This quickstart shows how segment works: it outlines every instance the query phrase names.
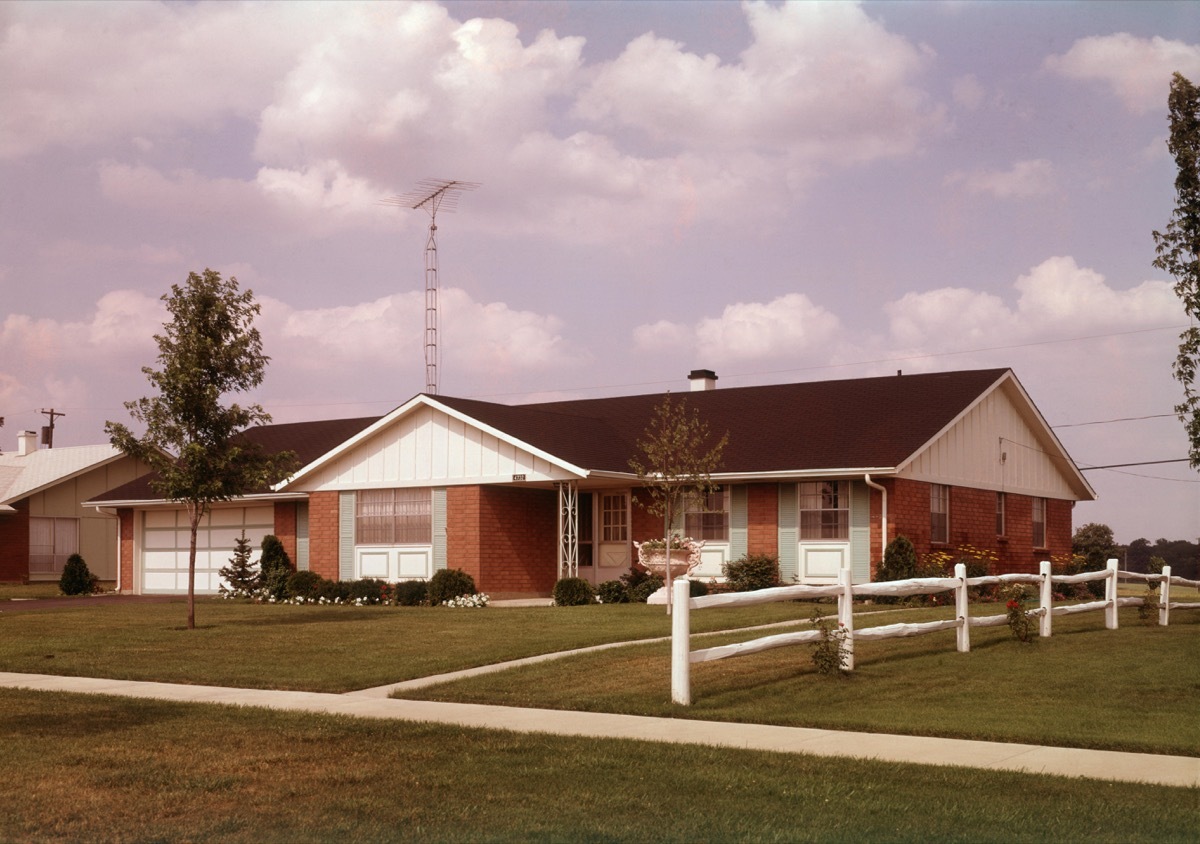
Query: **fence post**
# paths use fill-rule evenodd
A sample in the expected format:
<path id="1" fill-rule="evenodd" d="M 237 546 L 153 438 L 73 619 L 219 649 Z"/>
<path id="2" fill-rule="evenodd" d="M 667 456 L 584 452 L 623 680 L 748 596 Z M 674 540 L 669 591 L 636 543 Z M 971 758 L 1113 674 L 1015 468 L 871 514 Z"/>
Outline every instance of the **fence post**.
<path id="1" fill-rule="evenodd" d="M 1171 568 L 1168 564 L 1162 568 L 1162 579 L 1160 580 L 1159 595 L 1160 604 L 1159 611 L 1159 626 L 1168 626 L 1169 620 L 1170 586 Z"/>
<path id="2" fill-rule="evenodd" d="M 957 563 L 954 568 L 954 576 L 960 581 L 955 590 L 956 606 L 956 614 L 958 618 L 959 625 L 957 629 L 957 652 L 965 653 L 970 651 L 969 608 L 966 574 L 966 566 L 962 563 Z"/>
<path id="3" fill-rule="evenodd" d="M 1112 558 L 1107 561 L 1108 578 L 1106 579 L 1105 594 L 1106 605 L 1105 610 L 1105 625 L 1107 629 L 1118 629 L 1117 583 L 1118 559 Z"/>
<path id="4" fill-rule="evenodd" d="M 1040 586 L 1040 606 L 1042 613 L 1039 619 L 1039 637 L 1050 637 L 1052 632 L 1053 589 L 1052 580 L 1052 565 L 1050 561 L 1042 560 L 1039 565 L 1039 573 L 1042 579 Z"/>
<path id="5" fill-rule="evenodd" d="M 853 602 L 852 571 L 846 567 L 839 571 L 839 584 L 843 587 L 838 599 L 838 620 L 846 635 L 844 642 L 846 658 L 844 667 L 846 671 L 852 671 L 854 667 L 854 633 L 852 609 Z"/>
<path id="6" fill-rule="evenodd" d="M 687 577 L 676 579 L 672 585 L 673 590 L 672 641 L 671 678 L 673 703 L 690 706 L 690 584 Z"/>

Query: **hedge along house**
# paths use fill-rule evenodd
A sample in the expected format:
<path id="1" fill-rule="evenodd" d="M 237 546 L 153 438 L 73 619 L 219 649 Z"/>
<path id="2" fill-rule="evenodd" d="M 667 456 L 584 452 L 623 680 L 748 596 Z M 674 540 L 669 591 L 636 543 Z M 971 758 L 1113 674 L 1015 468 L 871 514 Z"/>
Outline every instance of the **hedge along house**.
<path id="1" fill-rule="evenodd" d="M 36 432 L 26 430 L 18 435 L 18 451 L 0 454 L 0 582 L 22 583 L 59 580 L 68 556 L 79 553 L 93 574 L 103 581 L 116 581 L 118 560 L 116 522 L 81 504 L 85 499 L 149 472 L 149 467 L 124 455 L 109 444 L 38 449 Z"/>
<path id="2" fill-rule="evenodd" d="M 577 575 L 596 582 L 618 578 L 637 560 L 633 543 L 661 536 L 664 525 L 637 505 L 638 483 L 628 464 L 662 394 L 514 405 L 421 394 L 380 419 L 267 426 L 246 433 L 269 448 L 294 448 L 304 464 L 287 482 L 214 509 L 196 589 L 214 592 L 238 531 L 278 534 L 299 565 L 329 578 L 422 579 L 441 567 L 462 568 L 493 596 L 548 594 L 558 576 Z M 921 554 L 969 545 L 996 553 L 996 571 L 1034 571 L 1039 560 L 1069 553 L 1073 502 L 1096 497 L 1010 369 L 995 369 L 717 390 L 713 372 L 694 371 L 688 401 L 715 434 L 730 432 L 722 466 L 712 477 L 720 487 L 675 527 L 705 544 L 699 578 L 720 577 L 722 563 L 749 553 L 778 556 L 785 581 L 833 582 L 845 567 L 860 581 L 870 579 L 888 541 L 903 533 Z M 186 514 L 134 484 L 91 501 L 121 515 L 122 588 L 136 591 L 182 591 L 186 586 Z"/>

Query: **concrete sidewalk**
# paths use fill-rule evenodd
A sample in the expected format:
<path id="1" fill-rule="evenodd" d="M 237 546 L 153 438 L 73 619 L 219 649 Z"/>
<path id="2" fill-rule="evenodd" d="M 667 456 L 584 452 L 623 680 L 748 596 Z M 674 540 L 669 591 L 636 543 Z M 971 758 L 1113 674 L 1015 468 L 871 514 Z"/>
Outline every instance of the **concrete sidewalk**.
<path id="1" fill-rule="evenodd" d="M 595 738 L 618 738 L 910 763 L 958 766 L 1200 788 L 1200 758 L 1116 752 L 976 741 L 597 713 L 391 699 L 355 694 L 336 694 L 229 688 L 0 672 L 0 687 L 119 696 L 185 702 L 236 705 L 367 718 L 451 724 L 464 727 Z"/>

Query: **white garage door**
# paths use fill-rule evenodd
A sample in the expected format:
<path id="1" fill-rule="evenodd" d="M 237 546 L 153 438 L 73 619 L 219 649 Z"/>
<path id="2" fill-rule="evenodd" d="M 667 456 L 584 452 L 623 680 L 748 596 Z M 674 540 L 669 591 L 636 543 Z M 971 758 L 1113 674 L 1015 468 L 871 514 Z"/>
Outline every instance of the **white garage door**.
<path id="1" fill-rule="evenodd" d="M 274 513 L 272 505 L 252 507 L 233 507 L 214 509 L 200 524 L 197 536 L 195 590 L 197 594 L 216 594 L 220 583 L 219 570 L 229 564 L 238 538 L 244 532 L 252 547 L 254 560 L 258 559 L 263 536 L 274 532 Z M 141 540 L 141 592 L 149 594 L 183 594 L 187 592 L 189 541 L 189 518 L 186 510 L 145 511 Z"/>

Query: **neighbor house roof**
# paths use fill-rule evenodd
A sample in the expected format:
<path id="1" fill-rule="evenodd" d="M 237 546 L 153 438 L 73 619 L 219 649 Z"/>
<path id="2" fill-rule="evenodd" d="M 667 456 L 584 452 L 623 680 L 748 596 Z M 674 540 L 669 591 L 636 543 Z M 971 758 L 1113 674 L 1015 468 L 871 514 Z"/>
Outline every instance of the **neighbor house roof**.
<path id="1" fill-rule="evenodd" d="M 109 444 L 100 445 L 39 449 L 23 455 L 15 452 L 0 454 L 0 508 L 12 509 L 11 504 L 71 478 L 116 460 L 122 456 L 121 452 Z"/>

